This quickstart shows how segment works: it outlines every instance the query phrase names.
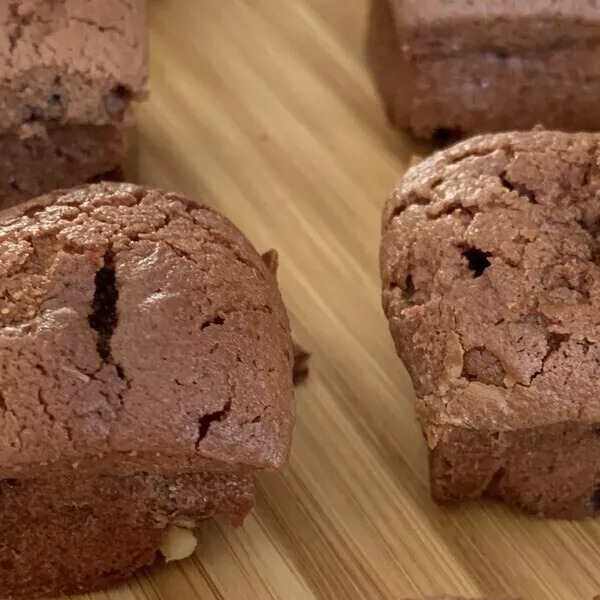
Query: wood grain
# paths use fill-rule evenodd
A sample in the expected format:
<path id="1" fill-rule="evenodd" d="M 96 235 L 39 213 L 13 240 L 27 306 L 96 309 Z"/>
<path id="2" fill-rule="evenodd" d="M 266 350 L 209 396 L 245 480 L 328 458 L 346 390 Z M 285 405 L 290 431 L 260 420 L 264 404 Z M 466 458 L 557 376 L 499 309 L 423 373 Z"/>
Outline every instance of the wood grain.
<path id="1" fill-rule="evenodd" d="M 206 199 L 240 226 L 260 250 L 276 247 L 281 253 L 280 280 L 298 341 L 313 351 L 311 379 L 297 392 L 298 420 L 290 465 L 284 472 L 260 477 L 258 506 L 240 530 L 215 521 L 202 526 L 198 553 L 184 563 L 157 567 L 120 589 L 87 597 L 108 600 L 371 600 L 389 600 L 435 593 L 520 595 L 526 600 L 587 600 L 600 591 L 600 527 L 598 523 L 545 523 L 487 503 L 445 511 L 429 501 L 425 445 L 414 416 L 411 384 L 395 354 L 380 307 L 377 260 L 381 204 L 414 150 L 424 151 L 386 127 L 364 64 L 362 48 L 368 5 L 366 0 L 149 0 L 152 50 L 150 102 L 138 110 L 140 181 Z"/>

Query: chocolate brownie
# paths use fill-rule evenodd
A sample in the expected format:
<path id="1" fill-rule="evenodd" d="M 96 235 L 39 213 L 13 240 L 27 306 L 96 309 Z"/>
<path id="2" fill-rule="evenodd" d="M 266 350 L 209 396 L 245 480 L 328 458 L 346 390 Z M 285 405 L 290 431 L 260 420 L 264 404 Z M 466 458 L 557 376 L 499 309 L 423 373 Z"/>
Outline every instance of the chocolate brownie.
<path id="1" fill-rule="evenodd" d="M 596 100 L 600 92 L 600 35 L 600 5 L 594 2 L 539 0 L 476 2 L 465 0 L 373 0 L 368 37 L 368 54 L 375 80 L 392 125 L 427 139 L 439 134 L 465 135 L 482 132 L 528 129 L 540 123 L 549 128 L 592 131 L 600 129 L 600 113 Z"/>
<path id="2" fill-rule="evenodd" d="M 131 119 L 130 102 L 145 97 L 147 71 L 145 12 L 145 0 L 19 0 L 0 3 L 0 108 L 3 118 L 0 127 L 0 207 L 4 207 L 54 189 L 84 182 L 101 173 L 112 170 L 122 161 L 125 150 L 125 133 Z"/>
<path id="3" fill-rule="evenodd" d="M 408 171 L 385 205 L 380 256 L 384 307 L 397 350 L 409 370 L 417 395 L 417 412 L 429 444 L 432 495 L 441 504 L 489 495 L 541 516 L 571 518 L 594 516 L 600 509 L 600 252 L 600 135 L 536 131 L 479 136 L 435 154 Z"/>
<path id="4" fill-rule="evenodd" d="M 273 275 L 247 240 L 230 222 L 209 208 L 177 195 L 125 184 L 104 183 L 53 193 L 0 213 L 0 555 L 0 597 L 66 594 L 101 587 L 121 579 L 152 560 L 169 524 L 190 523 L 218 513 L 239 524 L 252 505 L 252 473 L 263 469 L 276 470 L 287 461 L 293 424 L 292 344 L 287 316 Z"/>

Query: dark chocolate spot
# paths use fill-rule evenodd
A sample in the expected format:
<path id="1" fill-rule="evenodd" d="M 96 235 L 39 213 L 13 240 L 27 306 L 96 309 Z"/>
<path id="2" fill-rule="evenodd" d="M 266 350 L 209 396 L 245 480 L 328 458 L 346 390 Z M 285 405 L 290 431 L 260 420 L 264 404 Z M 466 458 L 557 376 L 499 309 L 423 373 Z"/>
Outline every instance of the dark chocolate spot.
<path id="1" fill-rule="evenodd" d="M 469 269 L 474 272 L 474 278 L 480 277 L 483 273 L 491 264 L 488 258 L 492 254 L 476 248 L 468 248 L 461 253 L 467 260 Z"/>
<path id="2" fill-rule="evenodd" d="M 457 128 L 445 128 L 441 127 L 441 128 L 436 129 L 432 136 L 432 140 L 435 145 L 442 146 L 446 146 L 455 142 L 459 140 L 464 136 L 461 130 Z"/>
<path id="3" fill-rule="evenodd" d="M 304 381 L 308 377 L 309 371 L 309 360 L 312 355 L 296 342 L 294 340 L 293 345 L 293 381 L 294 385 L 298 385 Z"/>
<path id="4" fill-rule="evenodd" d="M 133 95 L 131 89 L 126 86 L 120 84 L 113 87 L 105 96 L 104 101 L 106 110 L 108 114 L 114 117 L 120 118 L 128 107 L 132 99 Z"/>
<path id="5" fill-rule="evenodd" d="M 591 504 L 593 508 L 594 511 L 600 511 L 600 487 L 597 487 L 593 492 L 591 496 Z"/>
<path id="6" fill-rule="evenodd" d="M 202 331 L 203 330 L 211 326 L 219 326 L 224 324 L 225 323 L 225 319 L 224 318 L 220 316 L 219 316 L 214 317 L 214 318 L 204 322 L 201 327 Z"/>
<path id="7" fill-rule="evenodd" d="M 414 296 L 416 290 L 414 284 L 413 279 L 411 274 L 408 274 L 405 280 L 405 283 L 403 288 L 402 293 L 404 299 L 409 300 Z"/>
<path id="8" fill-rule="evenodd" d="M 553 332 L 550 332 L 547 336 L 548 352 L 556 352 L 559 348 L 562 342 L 566 341 L 570 338 L 568 334 L 561 334 Z"/>
<path id="9" fill-rule="evenodd" d="M 42 116 L 39 108 L 35 106 L 25 105 L 23 112 L 23 122 L 28 123 L 34 122 L 40 120 Z"/>

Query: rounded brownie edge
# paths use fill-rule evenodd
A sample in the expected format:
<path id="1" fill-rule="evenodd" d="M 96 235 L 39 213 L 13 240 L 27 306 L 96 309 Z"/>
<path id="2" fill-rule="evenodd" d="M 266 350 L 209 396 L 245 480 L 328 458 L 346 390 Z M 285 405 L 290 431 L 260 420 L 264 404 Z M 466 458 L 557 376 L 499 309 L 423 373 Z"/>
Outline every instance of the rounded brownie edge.
<path id="1" fill-rule="evenodd" d="M 292 353 L 288 319 L 275 280 L 254 248 L 229 221 L 211 209 L 177 195 L 127 184 L 103 183 L 50 194 L 0 214 L 0 254 L 4 271 L 0 275 L 0 369 L 3 383 L 1 420 L 0 469 L 4 473 L 54 461 L 100 463 L 113 455 L 140 456 L 154 468 L 167 456 L 275 469 L 285 461 L 289 449 L 293 419 Z"/>

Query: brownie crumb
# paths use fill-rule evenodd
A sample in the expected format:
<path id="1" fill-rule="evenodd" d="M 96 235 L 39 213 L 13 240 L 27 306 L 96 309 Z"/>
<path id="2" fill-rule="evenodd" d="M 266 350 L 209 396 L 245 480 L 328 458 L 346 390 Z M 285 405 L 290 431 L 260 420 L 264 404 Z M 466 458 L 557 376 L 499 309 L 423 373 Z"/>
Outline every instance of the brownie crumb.
<path id="1" fill-rule="evenodd" d="M 308 364 L 311 354 L 294 341 L 293 344 L 294 359 L 293 374 L 293 380 L 295 385 L 302 384 L 309 374 L 309 366 Z"/>

